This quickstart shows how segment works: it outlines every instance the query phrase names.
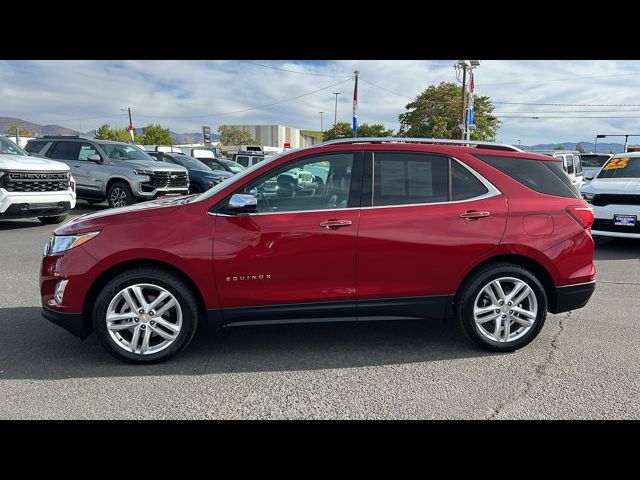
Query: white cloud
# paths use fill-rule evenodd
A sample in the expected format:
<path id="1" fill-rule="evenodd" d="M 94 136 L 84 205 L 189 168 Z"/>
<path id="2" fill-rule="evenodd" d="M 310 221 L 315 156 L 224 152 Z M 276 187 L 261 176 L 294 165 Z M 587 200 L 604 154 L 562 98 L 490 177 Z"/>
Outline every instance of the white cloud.
<path id="1" fill-rule="evenodd" d="M 241 61 L 0 61 L 1 116 L 12 116 L 39 123 L 54 123 L 86 132 L 103 123 L 126 125 L 126 114 L 119 110 L 131 106 L 135 125 L 140 126 L 151 122 L 160 123 L 178 132 L 195 132 L 205 123 L 215 128 L 222 123 L 277 123 L 308 129 L 320 129 L 320 111 L 325 111 L 325 128 L 333 123 L 335 91 L 339 92 L 338 121 L 351 121 L 353 85 L 351 81 L 278 105 L 230 115 L 219 114 L 277 102 L 332 85 L 346 79 L 326 76 L 301 75 L 263 67 Z M 640 104 L 637 93 L 640 74 L 640 61 L 520 61 L 486 60 L 477 69 L 476 93 L 503 102 L 600 104 Z M 362 81 L 359 88 L 359 118 L 361 122 L 385 124 L 389 128 L 398 129 L 398 116 L 409 101 L 429 85 L 445 81 L 455 81 L 454 61 L 382 61 L 343 60 L 324 62 L 257 62 L 283 69 L 323 75 L 349 75 L 358 67 Z M 528 144 L 567 141 L 593 140 L 596 133 L 640 133 L 640 118 L 616 119 L 597 118 L 587 119 L 502 118 L 503 124 L 498 135 L 498 141 Z M 496 104 L 496 112 L 513 115 L 517 112 L 565 112 L 569 110 L 592 110 L 586 107 L 515 105 Z M 590 115 L 611 116 L 625 115 L 622 107 L 592 107 L 610 111 Z M 524 113 L 531 116 L 573 116 L 590 114 L 570 113 Z M 640 106 L 627 115 L 640 117 Z M 374 87 L 368 81 L 389 91 Z"/>

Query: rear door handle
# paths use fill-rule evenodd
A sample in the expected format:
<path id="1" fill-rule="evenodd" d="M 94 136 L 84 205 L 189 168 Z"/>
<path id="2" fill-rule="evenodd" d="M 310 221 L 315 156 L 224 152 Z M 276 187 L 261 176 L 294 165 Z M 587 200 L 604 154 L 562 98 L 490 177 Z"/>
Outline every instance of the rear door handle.
<path id="1" fill-rule="evenodd" d="M 471 210 L 473 211 L 468 211 L 460 214 L 459 217 L 463 219 L 476 219 L 480 218 L 489 217 L 490 216 L 490 212 L 486 211 L 475 211 Z"/>
<path id="2" fill-rule="evenodd" d="M 320 226 L 328 229 L 332 228 L 336 228 L 348 226 L 352 225 L 352 222 L 349 220 L 345 220 L 331 219 L 320 223 Z"/>

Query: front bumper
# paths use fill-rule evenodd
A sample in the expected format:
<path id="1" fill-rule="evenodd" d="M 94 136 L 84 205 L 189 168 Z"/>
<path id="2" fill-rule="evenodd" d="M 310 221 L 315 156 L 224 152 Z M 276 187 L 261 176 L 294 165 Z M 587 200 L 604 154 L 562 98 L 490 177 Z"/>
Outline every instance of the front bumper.
<path id="1" fill-rule="evenodd" d="M 555 293 L 555 301 L 553 305 L 550 305 L 549 311 L 555 314 L 578 309 L 583 307 L 587 304 L 593 293 L 596 286 L 596 281 L 573 285 L 557 287 Z"/>
<path id="2" fill-rule="evenodd" d="M 76 204 L 76 196 L 75 192 L 68 190 L 56 192 L 10 192 L 0 187 L 0 217 L 5 218 L 16 218 L 40 216 L 55 215 L 63 214 L 74 208 Z M 42 212 L 49 209 L 53 209 L 52 213 Z M 58 207 L 63 207 L 63 211 L 59 211 Z"/>
<path id="3" fill-rule="evenodd" d="M 91 333 L 91 330 L 87 324 L 83 322 L 82 315 L 78 313 L 66 313 L 53 310 L 43 305 L 41 313 L 44 318 L 65 329 L 74 335 L 84 339 Z"/>
<path id="4" fill-rule="evenodd" d="M 592 235 L 598 236 L 624 238 L 633 238 L 640 239 L 640 205 L 616 204 L 611 204 L 604 206 L 590 206 L 593 208 L 595 219 L 593 226 L 591 227 Z M 635 226 L 624 226 L 614 225 L 614 214 L 627 215 L 635 215 L 638 220 Z"/>
<path id="5" fill-rule="evenodd" d="M 135 191 L 135 195 L 149 200 L 159 197 L 167 195 L 188 195 L 189 191 L 188 187 L 172 188 L 156 188 L 150 191 L 145 191 L 139 186 Z"/>

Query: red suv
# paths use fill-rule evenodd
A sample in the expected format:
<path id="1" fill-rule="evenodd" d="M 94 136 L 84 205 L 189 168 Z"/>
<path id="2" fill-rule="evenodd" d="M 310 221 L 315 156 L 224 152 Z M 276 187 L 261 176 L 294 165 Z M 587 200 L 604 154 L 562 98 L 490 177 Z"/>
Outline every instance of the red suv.
<path id="1" fill-rule="evenodd" d="M 84 339 L 94 330 L 103 346 L 119 359 L 135 363 L 160 362 L 178 353 L 189 344 L 200 322 L 216 327 L 276 323 L 392 319 L 456 319 L 470 338 L 486 349 L 509 352 L 530 343 L 542 328 L 547 312 L 557 313 L 584 307 L 595 289 L 594 244 L 590 231 L 594 213 L 570 182 L 558 159 L 523 152 L 515 147 L 490 143 L 421 139 L 338 139 L 261 162 L 199 195 L 157 200 L 77 217 L 56 230 L 45 248 L 40 281 L 44 317 Z"/>

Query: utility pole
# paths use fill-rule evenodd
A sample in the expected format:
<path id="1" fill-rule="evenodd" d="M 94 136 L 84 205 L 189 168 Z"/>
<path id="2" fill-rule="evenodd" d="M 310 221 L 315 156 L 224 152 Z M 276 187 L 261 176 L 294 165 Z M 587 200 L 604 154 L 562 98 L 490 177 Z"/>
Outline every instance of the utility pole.
<path id="1" fill-rule="evenodd" d="M 335 103 L 334 122 L 334 127 L 337 123 L 337 111 L 338 95 L 342 94 L 339 92 L 333 92 L 333 93 L 335 96 Z"/>
<path id="2" fill-rule="evenodd" d="M 134 133 L 133 124 L 132 126 L 131 108 L 129 107 L 128 106 L 129 125 L 129 129 L 132 142 L 133 143 L 135 143 Z"/>
<path id="3" fill-rule="evenodd" d="M 319 112 L 320 116 L 321 128 L 321 133 L 324 133 L 323 124 L 323 114 L 326 112 L 321 112 L 323 111 Z"/>
<path id="4" fill-rule="evenodd" d="M 461 129 L 462 127 L 461 139 L 465 139 L 467 127 L 466 117 L 465 113 L 466 107 L 465 109 L 466 103 L 466 76 L 467 68 L 468 64 L 466 60 L 461 63 L 459 62 L 463 71 L 462 88 L 461 114 Z"/>

